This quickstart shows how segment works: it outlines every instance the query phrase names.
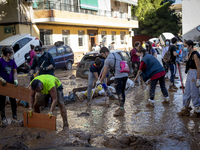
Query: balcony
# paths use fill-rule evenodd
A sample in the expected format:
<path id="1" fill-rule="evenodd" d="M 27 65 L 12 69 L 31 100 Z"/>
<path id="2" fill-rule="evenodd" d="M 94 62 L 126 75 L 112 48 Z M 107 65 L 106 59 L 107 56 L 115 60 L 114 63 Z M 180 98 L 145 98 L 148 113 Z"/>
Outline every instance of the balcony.
<path id="1" fill-rule="evenodd" d="M 44 2 L 40 2 L 38 3 L 37 4 L 37 8 L 34 10 L 53 10 L 66 11 L 78 13 L 94 15 L 98 16 L 109 17 L 121 19 L 128 19 L 128 13 L 127 15 L 127 13 L 111 11 L 101 10 L 96 11 L 92 10 L 84 9 L 80 8 L 80 6 L 75 5 L 71 5 L 64 3 L 56 3 L 50 2 L 42 3 Z M 137 17 L 135 16 L 131 16 L 133 17 L 129 18 L 131 20 L 137 20 Z"/>

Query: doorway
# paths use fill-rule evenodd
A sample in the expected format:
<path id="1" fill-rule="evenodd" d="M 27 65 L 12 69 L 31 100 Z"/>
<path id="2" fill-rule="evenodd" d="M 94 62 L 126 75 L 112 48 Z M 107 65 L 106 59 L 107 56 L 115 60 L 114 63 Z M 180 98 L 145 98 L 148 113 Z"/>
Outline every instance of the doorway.
<path id="1" fill-rule="evenodd" d="M 89 38 L 88 41 L 88 51 L 92 51 L 92 48 L 94 44 L 98 44 L 98 38 L 97 40 L 98 36 L 98 31 L 96 30 L 88 30 L 87 33 Z"/>

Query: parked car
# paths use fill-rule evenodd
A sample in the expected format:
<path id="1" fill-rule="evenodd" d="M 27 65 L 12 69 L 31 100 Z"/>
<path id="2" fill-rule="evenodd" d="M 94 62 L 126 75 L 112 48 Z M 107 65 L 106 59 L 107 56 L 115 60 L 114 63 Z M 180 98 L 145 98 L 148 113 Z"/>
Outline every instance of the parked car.
<path id="1" fill-rule="evenodd" d="M 100 51 L 93 51 L 91 52 L 90 52 L 84 55 L 77 67 L 76 73 L 76 77 L 87 78 L 88 78 L 89 69 L 92 63 L 94 63 L 95 59 L 98 57 L 102 59 L 104 59 L 99 52 Z M 114 52 L 118 53 L 121 57 L 122 55 L 122 60 L 127 62 L 127 63 L 129 66 L 130 71 L 129 75 L 130 77 L 133 76 L 133 72 L 131 59 L 129 53 L 127 52 L 125 52 L 121 50 L 111 50 L 111 53 Z"/>
<path id="2" fill-rule="evenodd" d="M 164 65 L 162 63 L 162 50 L 158 47 L 152 47 L 156 50 L 157 54 L 157 60 L 162 64 L 160 65 Z"/>
<path id="3" fill-rule="evenodd" d="M 18 67 L 24 64 L 25 60 L 24 55 L 27 53 L 31 50 L 30 45 L 34 45 L 35 46 L 39 45 L 42 46 L 42 42 L 37 38 L 32 36 L 29 34 L 20 34 L 16 35 L 9 37 L 5 39 L 0 42 L 0 55 L 2 52 L 1 50 L 3 46 L 12 46 L 12 47 L 14 51 L 14 59 L 16 63 L 17 67 Z"/>
<path id="4" fill-rule="evenodd" d="M 159 38 L 161 45 L 164 45 L 165 44 L 165 40 L 168 39 L 170 40 L 170 44 L 171 43 L 171 39 L 176 36 L 174 35 L 173 34 L 168 32 L 165 32 L 163 33 L 159 36 Z"/>
<path id="5" fill-rule="evenodd" d="M 55 62 L 55 68 L 64 68 L 64 66 L 67 70 L 71 70 L 72 68 L 72 66 L 74 62 L 74 54 L 71 48 L 71 47 L 65 45 L 59 46 L 51 45 L 47 45 L 49 46 L 43 46 L 43 50 L 50 53 L 52 56 Z"/>

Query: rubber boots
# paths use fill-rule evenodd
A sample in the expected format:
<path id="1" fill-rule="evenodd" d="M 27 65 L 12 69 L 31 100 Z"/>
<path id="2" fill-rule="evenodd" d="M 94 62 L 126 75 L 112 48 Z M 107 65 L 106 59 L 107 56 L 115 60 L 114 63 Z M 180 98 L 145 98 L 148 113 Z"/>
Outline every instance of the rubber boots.
<path id="1" fill-rule="evenodd" d="M 154 100 L 148 99 L 148 104 L 147 102 L 146 107 L 150 107 L 154 108 Z"/>
<path id="2" fill-rule="evenodd" d="M 178 90 L 174 89 L 173 84 L 174 83 L 170 83 L 168 91 L 171 92 L 176 92 Z"/>
<path id="3" fill-rule="evenodd" d="M 123 116 L 125 112 L 124 108 L 121 107 L 117 109 L 113 115 L 114 117 Z"/>
<path id="4" fill-rule="evenodd" d="M 187 107 L 183 106 L 180 112 L 179 112 L 176 114 L 183 117 L 187 117 L 190 116 L 190 111 L 193 109 L 191 107 Z"/>
<path id="5" fill-rule="evenodd" d="M 169 101 L 169 97 L 164 97 L 164 101 L 161 103 L 165 104 L 169 104 L 170 102 Z"/>
<path id="6" fill-rule="evenodd" d="M 177 90 L 178 90 L 178 86 L 177 88 L 176 86 L 173 82 L 173 88 Z"/>
<path id="7" fill-rule="evenodd" d="M 192 118 L 196 118 L 200 117 L 200 107 L 194 107 L 194 113 L 189 117 Z"/>

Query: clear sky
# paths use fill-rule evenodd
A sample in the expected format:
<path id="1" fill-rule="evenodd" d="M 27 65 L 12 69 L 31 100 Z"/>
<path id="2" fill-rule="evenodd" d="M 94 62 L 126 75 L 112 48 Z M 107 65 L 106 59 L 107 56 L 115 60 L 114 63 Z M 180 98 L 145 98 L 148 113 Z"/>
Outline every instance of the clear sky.
<path id="1" fill-rule="evenodd" d="M 181 4 L 182 2 L 182 0 L 175 0 L 177 1 L 173 4 Z"/>

